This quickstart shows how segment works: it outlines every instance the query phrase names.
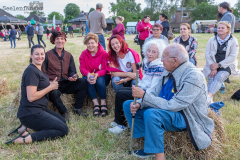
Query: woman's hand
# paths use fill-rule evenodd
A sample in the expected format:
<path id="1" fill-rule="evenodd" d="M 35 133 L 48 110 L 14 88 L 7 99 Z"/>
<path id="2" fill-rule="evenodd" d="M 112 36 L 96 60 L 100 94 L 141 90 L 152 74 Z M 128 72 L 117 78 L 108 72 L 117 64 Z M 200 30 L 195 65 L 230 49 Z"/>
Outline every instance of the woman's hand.
<path id="1" fill-rule="evenodd" d="M 132 96 L 136 98 L 143 98 L 143 94 L 144 96 L 145 91 L 139 87 L 135 87 L 135 85 L 133 85 L 132 88 Z"/>
<path id="2" fill-rule="evenodd" d="M 134 114 L 138 111 L 136 110 L 139 110 L 140 106 L 139 102 L 138 104 L 137 102 L 135 106 L 133 101 L 130 105 L 131 113 Z"/>
<path id="3" fill-rule="evenodd" d="M 57 80 L 57 76 L 50 84 L 51 90 L 55 90 L 58 89 L 59 84 L 58 84 Z"/>
<path id="4" fill-rule="evenodd" d="M 95 73 L 93 78 L 90 78 L 91 73 L 88 73 L 87 80 L 90 84 L 95 84 L 98 77 L 98 75 L 99 74 Z"/>
<path id="5" fill-rule="evenodd" d="M 145 31 L 148 27 L 144 27 Z"/>
<path id="6" fill-rule="evenodd" d="M 214 63 L 210 65 L 210 69 L 213 70 L 217 70 L 219 68 L 218 63 Z"/>
<path id="7" fill-rule="evenodd" d="M 214 78 L 217 73 L 217 70 L 212 70 L 209 76 L 211 77 L 209 78 Z"/>
<path id="8" fill-rule="evenodd" d="M 132 79 L 136 79 L 136 73 L 130 72 L 128 72 L 128 77 L 130 77 Z"/>
<path id="9" fill-rule="evenodd" d="M 115 84 L 118 85 L 119 85 L 125 82 L 126 81 L 123 77 L 123 79 L 119 80 L 119 82 L 116 82 L 116 78 L 114 81 Z"/>

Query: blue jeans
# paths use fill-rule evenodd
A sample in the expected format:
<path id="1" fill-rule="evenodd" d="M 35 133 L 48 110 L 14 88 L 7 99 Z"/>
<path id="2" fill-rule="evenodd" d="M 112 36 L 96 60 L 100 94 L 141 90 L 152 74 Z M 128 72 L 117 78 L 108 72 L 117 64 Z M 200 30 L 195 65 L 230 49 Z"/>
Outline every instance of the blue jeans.
<path id="1" fill-rule="evenodd" d="M 16 48 L 16 42 L 15 44 L 16 38 L 10 38 L 11 46 L 11 48 L 13 48 L 12 45 L 12 40 L 14 44 L 14 48 Z"/>
<path id="2" fill-rule="evenodd" d="M 124 87 L 123 84 L 116 85 L 114 82 L 114 80 L 118 81 L 122 79 L 121 77 L 113 77 L 111 83 L 116 94 L 118 92 L 116 91 L 120 88 Z M 131 86 L 130 87 L 133 85 L 135 85 L 136 80 L 132 80 L 131 82 Z"/>
<path id="3" fill-rule="evenodd" d="M 164 138 L 163 134 L 165 130 L 168 131 L 181 131 L 184 129 L 186 129 L 186 125 L 183 117 L 180 112 L 173 112 L 154 108 L 148 107 L 147 108 L 141 109 L 136 112 L 135 117 L 134 130 L 133 137 L 136 138 L 145 137 L 144 148 L 144 152 L 147 153 L 164 153 Z M 130 108 L 130 105 L 133 100 L 128 100 L 123 103 L 123 108 L 125 115 L 131 129 L 132 123 L 132 116 Z"/>
<path id="4" fill-rule="evenodd" d="M 106 87 L 109 83 L 111 79 L 112 78 L 108 75 L 105 75 L 101 77 L 98 77 L 95 84 L 90 84 L 88 81 L 88 93 L 91 99 L 92 100 L 97 98 L 96 89 L 100 97 L 100 99 L 106 99 Z M 83 76 L 83 79 L 84 77 L 87 81 L 87 77 Z"/>
<path id="5" fill-rule="evenodd" d="M 104 50 L 106 50 L 105 41 L 104 35 L 98 35 L 99 41 L 99 43 L 103 46 Z"/>
<path id="6" fill-rule="evenodd" d="M 192 58 L 188 60 L 196 66 L 196 63 L 194 59 Z"/>

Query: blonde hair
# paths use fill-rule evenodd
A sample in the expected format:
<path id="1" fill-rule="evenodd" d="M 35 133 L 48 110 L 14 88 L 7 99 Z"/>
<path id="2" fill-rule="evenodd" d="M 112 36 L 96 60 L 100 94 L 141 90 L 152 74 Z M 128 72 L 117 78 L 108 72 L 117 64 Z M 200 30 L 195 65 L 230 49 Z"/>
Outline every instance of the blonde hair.
<path id="1" fill-rule="evenodd" d="M 122 22 L 124 21 L 124 17 L 120 16 L 116 17 Z"/>
<path id="2" fill-rule="evenodd" d="M 88 45 L 87 44 L 91 38 L 92 39 L 97 43 L 98 43 L 98 36 L 96 34 L 89 32 L 91 33 L 88 33 L 85 37 L 83 41 L 84 45 Z"/>
<path id="3" fill-rule="evenodd" d="M 180 27 L 183 25 L 187 26 L 187 27 L 190 31 L 191 28 L 189 24 L 187 23 L 182 23 L 181 22 Z"/>
<path id="4" fill-rule="evenodd" d="M 229 29 L 228 34 L 232 33 L 231 32 L 231 24 L 227 21 L 220 21 L 217 26 L 220 24 L 223 24 L 224 25 Z"/>

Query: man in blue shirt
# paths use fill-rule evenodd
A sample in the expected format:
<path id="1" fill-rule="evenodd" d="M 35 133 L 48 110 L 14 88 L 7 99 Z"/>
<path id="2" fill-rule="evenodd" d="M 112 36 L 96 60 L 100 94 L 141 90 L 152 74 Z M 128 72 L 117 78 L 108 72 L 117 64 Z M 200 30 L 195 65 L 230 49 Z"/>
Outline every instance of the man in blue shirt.
<path id="1" fill-rule="evenodd" d="M 34 45 L 33 39 L 34 35 L 34 27 L 32 26 L 30 20 L 28 23 L 28 26 L 26 27 L 23 25 L 25 27 L 25 31 L 27 34 L 29 44 L 29 48 L 31 48 L 31 43 Z"/>
<path id="2" fill-rule="evenodd" d="M 70 35 L 70 39 L 72 37 L 73 39 L 73 28 L 71 23 L 69 27 L 68 28 L 68 30 Z"/>

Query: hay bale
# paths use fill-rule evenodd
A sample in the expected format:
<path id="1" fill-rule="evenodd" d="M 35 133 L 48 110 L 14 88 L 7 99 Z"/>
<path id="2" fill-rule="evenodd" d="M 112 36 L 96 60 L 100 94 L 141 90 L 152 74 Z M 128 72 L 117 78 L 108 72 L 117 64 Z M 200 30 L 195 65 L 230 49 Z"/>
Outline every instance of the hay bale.
<path id="1" fill-rule="evenodd" d="M 187 131 L 177 132 L 172 132 L 168 131 L 164 133 L 164 141 L 165 155 L 170 158 L 173 159 L 180 159 L 178 158 L 182 157 L 185 159 L 198 159 L 198 153 L 195 149 L 192 143 L 189 135 Z M 212 112 L 209 108 L 208 117 L 214 120 L 214 130 L 212 136 L 212 140 L 211 145 L 207 148 L 199 152 L 199 159 L 217 159 L 218 156 L 222 153 L 223 149 L 223 143 L 225 139 L 225 133 L 222 120 L 220 116 L 218 116 L 213 110 Z M 143 138 L 136 139 L 137 145 L 133 145 L 140 147 L 138 146 L 144 147 Z"/>
<path id="2" fill-rule="evenodd" d="M 4 79 L 0 78 L 0 96 L 4 95 L 4 94 L 8 93 L 9 89 L 8 86 L 7 81 L 4 77 Z"/>
<path id="3" fill-rule="evenodd" d="M 20 105 L 21 95 L 21 90 L 17 90 L 14 94 L 14 97 L 11 103 L 11 107 L 12 106 L 18 107 Z"/>

